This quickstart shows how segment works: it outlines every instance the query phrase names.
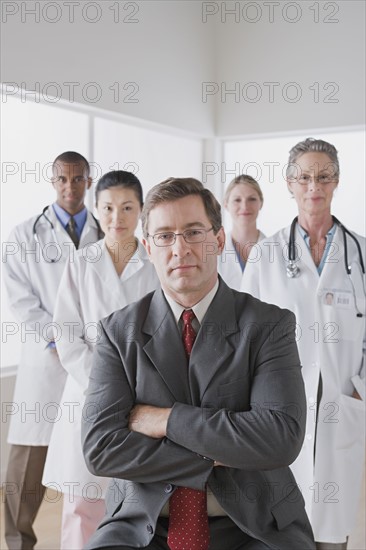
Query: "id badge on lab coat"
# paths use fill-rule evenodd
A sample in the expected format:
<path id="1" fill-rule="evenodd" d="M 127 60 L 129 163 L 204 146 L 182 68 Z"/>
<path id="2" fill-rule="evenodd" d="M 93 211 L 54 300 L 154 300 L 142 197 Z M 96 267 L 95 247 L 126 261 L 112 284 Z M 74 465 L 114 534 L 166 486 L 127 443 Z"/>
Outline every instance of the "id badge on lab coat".
<path id="1" fill-rule="evenodd" d="M 329 288 L 323 288 L 321 292 L 321 308 L 323 315 L 325 324 L 329 323 L 333 323 L 336 331 L 336 336 L 338 341 L 343 340 L 358 340 L 360 336 L 360 332 L 362 328 L 362 324 L 356 314 L 354 296 L 351 291 Z"/>

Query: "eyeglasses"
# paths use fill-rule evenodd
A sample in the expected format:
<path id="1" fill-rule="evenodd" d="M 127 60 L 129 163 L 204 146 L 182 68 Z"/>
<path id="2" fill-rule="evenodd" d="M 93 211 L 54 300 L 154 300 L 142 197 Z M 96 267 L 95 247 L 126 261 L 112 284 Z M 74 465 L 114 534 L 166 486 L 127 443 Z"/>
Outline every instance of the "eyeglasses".
<path id="1" fill-rule="evenodd" d="M 338 178 L 333 174 L 322 174 L 317 176 L 313 176 L 313 177 L 308 174 L 302 174 L 294 180 L 301 185 L 309 185 L 312 180 L 313 182 L 317 184 L 324 185 L 337 181 Z"/>
<path id="2" fill-rule="evenodd" d="M 206 239 L 207 233 L 214 229 L 212 226 L 209 230 L 196 228 L 188 229 L 181 233 L 167 232 L 158 233 L 153 235 L 148 234 L 147 236 L 152 238 L 155 245 L 159 247 L 164 247 L 173 245 L 176 241 L 176 236 L 182 236 L 185 241 L 190 244 L 202 243 Z"/>

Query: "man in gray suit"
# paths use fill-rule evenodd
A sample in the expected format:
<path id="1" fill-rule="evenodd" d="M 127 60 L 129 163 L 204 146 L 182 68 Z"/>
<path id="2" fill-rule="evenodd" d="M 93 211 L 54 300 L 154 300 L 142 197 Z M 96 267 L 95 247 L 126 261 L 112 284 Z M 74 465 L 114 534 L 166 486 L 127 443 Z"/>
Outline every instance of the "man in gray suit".
<path id="1" fill-rule="evenodd" d="M 139 548 L 172 550 L 315 549 L 310 525 L 304 509 L 304 501 L 289 467 L 300 451 L 305 429 L 305 396 L 295 337 L 295 319 L 292 313 L 230 289 L 217 275 L 217 257 L 223 249 L 225 238 L 219 205 L 213 195 L 196 180 L 171 178 L 153 188 L 147 196 L 142 216 L 145 247 L 157 271 L 162 288 L 102 320 L 84 412 L 83 439 L 85 458 L 90 471 L 97 475 L 114 478 L 107 499 L 107 515 L 88 544 L 87 549 L 116 548 L 124 550 Z"/>

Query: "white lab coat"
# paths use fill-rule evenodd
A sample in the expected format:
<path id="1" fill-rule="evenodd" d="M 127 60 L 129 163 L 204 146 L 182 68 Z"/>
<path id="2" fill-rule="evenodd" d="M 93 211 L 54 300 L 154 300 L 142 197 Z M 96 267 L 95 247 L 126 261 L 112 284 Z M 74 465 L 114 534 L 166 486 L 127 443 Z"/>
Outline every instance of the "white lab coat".
<path id="1" fill-rule="evenodd" d="M 77 252 L 70 238 L 50 206 L 46 213 L 53 225 L 57 241 L 56 245 L 50 225 L 43 216 L 38 220 L 36 228 L 40 244 L 36 244 L 33 233 L 33 228 L 37 215 L 17 226 L 11 233 L 7 242 L 3 259 L 4 264 L 4 280 L 8 294 L 10 306 L 19 321 L 22 341 L 21 355 L 18 367 L 8 439 L 9 444 L 40 446 L 47 446 L 50 440 L 51 432 L 58 415 L 58 405 L 66 378 L 55 350 L 46 347 L 53 338 L 52 318 L 58 287 L 67 259 Z M 80 247 L 98 240 L 98 228 L 95 220 L 89 212 L 80 240 Z M 59 261 L 53 263 L 45 261 L 44 256 L 50 258 L 58 257 Z"/>
<path id="2" fill-rule="evenodd" d="M 243 274 L 232 239 L 231 233 L 227 233 L 223 252 L 218 258 L 218 272 L 229 287 L 239 291 L 241 284 Z M 263 239 L 266 236 L 260 231 L 257 243 Z"/>
<path id="3" fill-rule="evenodd" d="M 308 405 L 306 435 L 301 453 L 292 466 L 292 470 L 305 498 L 307 511 L 311 520 L 316 542 L 344 543 L 353 527 L 356 518 L 364 466 L 365 414 L 365 402 L 351 397 L 356 386 L 361 393 L 361 386 L 365 381 L 365 278 L 362 274 L 356 245 L 351 238 L 347 237 L 348 253 L 348 262 L 352 270 L 352 283 L 345 271 L 343 233 L 337 226 L 327 260 L 320 276 L 317 271 L 309 250 L 297 227 L 295 239 L 299 260 L 297 264 L 301 271 L 298 278 L 289 279 L 286 275 L 288 253 L 289 227 L 260 242 L 261 257 L 248 262 L 243 277 L 241 290 L 248 292 L 266 302 L 273 303 L 293 311 L 297 319 L 297 338 Z M 320 374 L 322 378 L 322 395 L 319 407 L 317 430 L 315 422 L 317 394 Z M 360 244 L 364 255 L 365 239 L 354 233 Z M 326 293 L 333 301 L 331 305 L 326 304 Z M 313 456 L 316 439 L 316 458 L 314 463 Z"/>
<path id="4" fill-rule="evenodd" d="M 48 451 L 42 483 L 63 492 L 94 499 L 104 497 L 109 480 L 92 475 L 86 468 L 81 445 L 81 428 L 82 412 L 92 364 L 93 349 L 98 339 L 98 321 L 115 311 L 142 297 L 160 286 L 155 269 L 148 259 L 147 253 L 141 243 L 119 278 L 103 240 L 90 247 L 87 259 L 81 254 L 77 254 L 75 261 L 67 266 L 60 284 L 55 309 L 54 321 L 60 328 L 60 338 L 56 343 L 62 365 L 67 373 L 67 378 L 61 401 L 61 415 L 54 427 Z M 132 333 L 134 327 L 126 327 L 126 336 Z"/>

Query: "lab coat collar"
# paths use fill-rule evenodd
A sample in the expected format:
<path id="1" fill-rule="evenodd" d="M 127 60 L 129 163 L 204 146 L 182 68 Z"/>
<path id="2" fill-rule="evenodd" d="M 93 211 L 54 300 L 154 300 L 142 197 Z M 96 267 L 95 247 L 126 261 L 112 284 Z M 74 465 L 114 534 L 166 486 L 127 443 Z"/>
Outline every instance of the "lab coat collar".
<path id="1" fill-rule="evenodd" d="M 323 286 L 325 281 L 332 272 L 333 263 L 339 263 L 341 258 L 343 262 L 344 248 L 343 241 L 341 237 L 339 225 L 336 226 L 328 256 L 324 264 L 324 266 L 320 275 L 314 262 L 309 249 L 305 242 L 298 224 L 297 223 L 296 232 L 296 243 L 300 250 L 301 258 L 299 265 L 299 269 L 307 269 L 317 280 Z M 285 254 L 288 254 L 287 250 Z"/>
<path id="2" fill-rule="evenodd" d="M 135 275 L 143 266 L 146 261 L 148 261 L 148 256 L 141 242 L 137 240 L 137 248 L 134 254 L 131 258 L 120 277 L 118 275 L 113 264 L 111 257 L 106 246 L 105 239 L 103 239 L 95 243 L 88 245 L 83 252 L 86 261 L 90 262 L 91 266 L 102 280 L 104 285 L 110 284 L 113 292 L 118 283 L 125 281 Z"/>

